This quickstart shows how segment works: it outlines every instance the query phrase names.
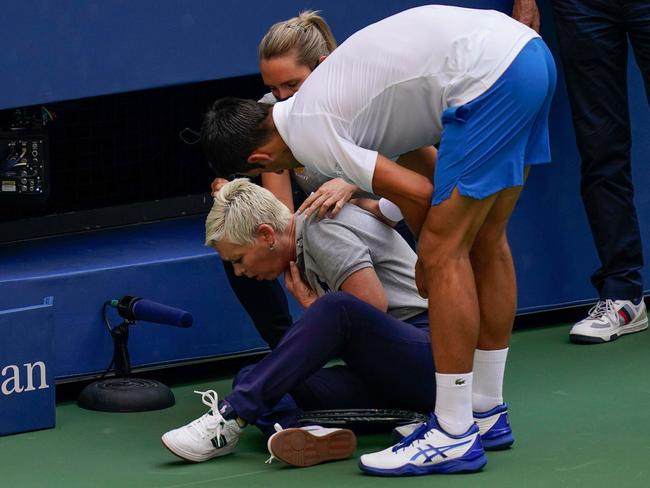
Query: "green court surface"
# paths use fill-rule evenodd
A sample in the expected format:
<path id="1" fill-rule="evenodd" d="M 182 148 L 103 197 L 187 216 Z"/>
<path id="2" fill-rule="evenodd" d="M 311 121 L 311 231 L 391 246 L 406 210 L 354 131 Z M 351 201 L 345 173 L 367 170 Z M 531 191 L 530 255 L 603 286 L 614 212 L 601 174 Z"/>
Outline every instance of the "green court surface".
<path id="1" fill-rule="evenodd" d="M 532 328 L 514 332 L 506 380 L 506 390 L 516 442 L 511 450 L 488 453 L 488 464 L 482 473 L 465 475 L 438 475 L 409 478 L 379 478 L 363 475 L 357 468 L 358 455 L 386 447 L 391 440 L 388 434 L 360 436 L 357 454 L 353 459 L 300 469 L 290 468 L 279 463 L 265 464 L 268 455 L 262 435 L 253 426 L 246 430 L 236 451 L 231 455 L 199 464 L 188 464 L 177 459 L 160 444 L 160 435 L 203 414 L 206 408 L 193 390 L 214 389 L 223 394 L 229 391 L 230 379 L 222 377 L 215 381 L 194 382 L 192 377 L 173 387 L 178 404 L 170 409 L 149 413 L 115 414 L 84 411 L 72 403 L 62 403 L 57 406 L 57 426 L 53 429 L 0 438 L 0 488 L 42 487 L 145 487 L 173 488 L 196 487 L 373 487 L 527 487 L 650 487 L 650 379 L 648 375 L 650 332 L 625 337 L 613 343 L 595 346 L 579 346 L 568 343 L 568 326 Z"/>

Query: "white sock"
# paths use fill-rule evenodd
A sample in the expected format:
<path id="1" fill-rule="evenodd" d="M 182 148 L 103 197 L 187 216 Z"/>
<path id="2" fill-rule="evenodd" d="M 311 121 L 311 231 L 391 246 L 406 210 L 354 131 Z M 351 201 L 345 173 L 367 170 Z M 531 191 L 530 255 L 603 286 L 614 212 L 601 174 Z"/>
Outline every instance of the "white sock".
<path id="1" fill-rule="evenodd" d="M 507 356 L 509 348 L 498 350 L 475 350 L 473 369 L 474 373 L 474 377 L 472 397 L 472 407 L 475 412 L 485 412 L 503 403 L 503 380 Z"/>
<path id="2" fill-rule="evenodd" d="M 472 405 L 471 401 L 472 397 L 472 387 L 473 375 L 471 372 L 462 374 L 447 374 L 435 373 L 437 394 L 435 408 L 435 414 L 441 427 L 447 432 L 454 435 L 459 435 L 465 433 L 473 423 Z"/>

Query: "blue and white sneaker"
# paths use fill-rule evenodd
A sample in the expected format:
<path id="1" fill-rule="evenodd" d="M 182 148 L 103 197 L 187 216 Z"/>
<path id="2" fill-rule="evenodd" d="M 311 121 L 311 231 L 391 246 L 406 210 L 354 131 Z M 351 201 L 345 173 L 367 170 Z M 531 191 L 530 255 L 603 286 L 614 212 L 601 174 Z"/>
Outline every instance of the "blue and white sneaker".
<path id="1" fill-rule="evenodd" d="M 485 450 L 501 450 L 509 448 L 514 442 L 514 439 L 508 418 L 508 411 L 507 404 L 504 403 L 486 412 L 473 412 L 475 422 L 478 426 L 483 446 Z M 408 425 L 399 426 L 393 429 L 393 437 L 397 443 L 409 435 L 423 423 L 413 423 Z"/>
<path id="2" fill-rule="evenodd" d="M 485 450 L 501 450 L 509 448 L 514 442 L 512 431 L 508 418 L 508 411 L 507 404 L 504 403 L 486 412 L 473 412 L 474 420 L 478 426 L 482 443 Z"/>
<path id="3" fill-rule="evenodd" d="M 432 414 L 428 422 L 422 424 L 410 435 L 406 437 L 399 443 L 382 451 L 361 456 L 359 463 L 360 469 L 369 474 L 387 476 L 399 476 L 420 475 L 438 473 L 451 473 L 474 472 L 481 470 L 487 462 L 480 438 L 478 426 L 474 424 L 463 434 L 458 436 L 447 433 L 438 425 L 436 417 Z"/>

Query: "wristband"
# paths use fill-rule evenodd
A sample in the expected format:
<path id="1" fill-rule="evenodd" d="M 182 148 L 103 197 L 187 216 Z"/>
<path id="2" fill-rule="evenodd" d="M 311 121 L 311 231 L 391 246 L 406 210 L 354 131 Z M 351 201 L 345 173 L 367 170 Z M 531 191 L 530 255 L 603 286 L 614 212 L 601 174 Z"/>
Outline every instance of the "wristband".
<path id="1" fill-rule="evenodd" d="M 389 200 L 381 198 L 378 205 L 379 206 L 379 210 L 383 216 L 390 220 L 394 222 L 398 222 L 403 220 L 403 216 L 399 207 Z"/>

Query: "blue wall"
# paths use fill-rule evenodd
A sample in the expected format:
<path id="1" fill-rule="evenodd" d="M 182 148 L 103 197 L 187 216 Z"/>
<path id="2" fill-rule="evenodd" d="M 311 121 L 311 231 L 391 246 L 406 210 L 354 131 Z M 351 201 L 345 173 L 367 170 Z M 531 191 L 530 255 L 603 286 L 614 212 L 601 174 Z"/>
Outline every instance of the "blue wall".
<path id="1" fill-rule="evenodd" d="M 0 67 L 0 109 L 191 82 L 257 73 L 257 44 L 272 23 L 294 16 L 303 9 L 323 9 L 337 39 L 344 39 L 367 24 L 404 9 L 429 2 L 400 0 L 342 1 L 288 0 L 284 1 L 232 0 L 115 0 L 98 1 L 72 0 L 8 1 L 0 2 Z M 468 6 L 505 9 L 510 6 L 507 0 L 474 0 L 449 2 Z"/>

